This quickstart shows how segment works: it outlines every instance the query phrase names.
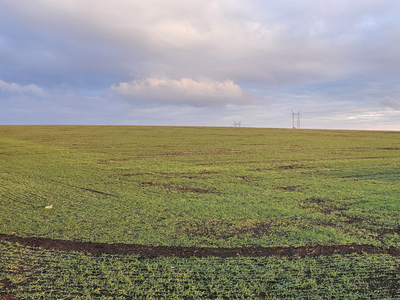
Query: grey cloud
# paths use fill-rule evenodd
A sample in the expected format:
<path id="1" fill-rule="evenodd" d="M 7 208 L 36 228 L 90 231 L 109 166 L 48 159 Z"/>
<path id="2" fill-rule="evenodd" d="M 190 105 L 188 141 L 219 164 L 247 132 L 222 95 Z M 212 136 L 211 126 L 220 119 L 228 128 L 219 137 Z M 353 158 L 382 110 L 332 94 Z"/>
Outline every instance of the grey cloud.
<path id="1" fill-rule="evenodd" d="M 300 84 L 345 78 L 361 72 L 384 71 L 388 68 L 393 68 L 393 64 L 387 63 L 388 54 L 392 60 L 398 60 L 391 50 L 392 41 L 400 35 L 392 28 L 399 25 L 397 18 L 391 18 L 398 8 L 394 1 L 322 1 L 278 1 L 236 3 L 229 1 L 122 1 L 40 1 L 14 0 L 11 5 L 13 9 L 28 17 L 39 19 L 36 23 L 43 26 L 53 27 L 75 38 L 107 41 L 127 50 L 120 57 L 119 69 L 141 69 L 141 77 L 162 71 L 169 77 L 190 77 L 204 76 L 218 80 L 226 78 L 248 82 L 256 81 L 267 84 Z M 138 55 L 142 58 L 141 63 L 137 59 Z M 375 44 L 380 44 L 377 52 Z"/>
<path id="2" fill-rule="evenodd" d="M 400 102 L 394 98 L 393 97 L 385 96 L 380 103 L 382 106 L 391 108 L 395 110 L 400 110 Z"/>

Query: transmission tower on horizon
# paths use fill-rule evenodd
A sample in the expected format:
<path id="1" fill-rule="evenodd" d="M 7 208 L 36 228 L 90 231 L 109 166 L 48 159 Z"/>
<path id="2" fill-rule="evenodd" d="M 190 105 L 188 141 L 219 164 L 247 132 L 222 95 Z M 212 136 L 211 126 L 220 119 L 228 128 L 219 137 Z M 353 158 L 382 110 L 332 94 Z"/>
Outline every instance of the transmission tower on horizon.
<path id="1" fill-rule="evenodd" d="M 234 127 L 240 127 L 241 125 L 241 121 L 238 122 L 234 121 L 233 120 L 234 124 Z"/>
<path id="2" fill-rule="evenodd" d="M 292 110 L 292 125 L 293 129 L 300 129 L 300 115 L 301 117 L 300 110 L 298 113 L 294 113 Z"/>

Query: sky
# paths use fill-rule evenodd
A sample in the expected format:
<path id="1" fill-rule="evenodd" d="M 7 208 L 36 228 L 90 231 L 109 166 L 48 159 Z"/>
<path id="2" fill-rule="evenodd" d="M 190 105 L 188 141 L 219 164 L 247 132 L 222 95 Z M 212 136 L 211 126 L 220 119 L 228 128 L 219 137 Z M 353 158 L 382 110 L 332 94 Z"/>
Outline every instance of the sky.
<path id="1" fill-rule="evenodd" d="M 394 0 L 195 0 L 0 0 L 0 125 L 30 124 L 131 125 L 194 126 L 220 126 L 229 127 L 240 121 L 242 127 L 292 128 L 292 112 L 301 114 L 301 128 L 332 129 L 400 130 L 400 1 Z"/>

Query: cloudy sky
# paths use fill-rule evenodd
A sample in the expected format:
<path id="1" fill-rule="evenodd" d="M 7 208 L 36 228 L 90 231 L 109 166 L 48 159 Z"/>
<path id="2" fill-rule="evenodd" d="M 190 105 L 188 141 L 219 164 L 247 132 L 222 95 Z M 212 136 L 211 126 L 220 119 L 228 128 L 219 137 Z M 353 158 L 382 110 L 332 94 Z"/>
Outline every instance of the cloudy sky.
<path id="1" fill-rule="evenodd" d="M 400 130 L 400 1 L 393 0 L 179 0 L 0 0 L 0 124 L 87 124 L 208 126 L 233 126 L 233 121 L 241 121 L 242 126 L 288 128 L 292 126 L 291 112 L 301 112 L 301 128 Z"/>

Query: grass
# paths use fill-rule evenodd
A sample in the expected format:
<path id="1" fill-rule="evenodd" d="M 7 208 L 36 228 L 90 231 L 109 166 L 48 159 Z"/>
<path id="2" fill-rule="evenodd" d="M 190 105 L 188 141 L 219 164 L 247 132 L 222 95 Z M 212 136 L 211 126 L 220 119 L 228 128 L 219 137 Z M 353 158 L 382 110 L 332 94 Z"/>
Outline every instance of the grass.
<path id="1" fill-rule="evenodd" d="M 400 248 L 399 232 L 400 203 L 399 198 L 400 163 L 399 132 L 301 130 L 242 128 L 151 127 L 115 126 L 0 126 L 0 233 L 96 242 L 219 247 L 256 246 L 300 246 L 342 244 L 370 244 L 375 246 Z M 309 279 L 290 270 L 287 276 L 294 280 L 285 287 L 295 295 L 301 291 L 298 285 Z M 384 256 L 351 256 L 323 258 L 329 266 L 335 261 L 374 260 Z M 243 270 L 254 265 L 279 263 L 290 265 L 292 261 L 279 258 L 255 258 Z M 287 281 L 280 275 L 275 285 L 259 284 L 272 292 Z M 133 259 L 144 264 L 157 264 L 157 260 L 111 257 L 124 264 L 124 259 Z M 65 256 L 68 261 L 79 254 L 56 254 L 42 250 L 43 256 L 54 255 L 57 259 Z M 204 292 L 202 278 L 189 283 Z M 316 258 L 294 260 L 299 264 L 309 265 Z M 238 258 L 223 262 L 241 265 L 245 259 Z M 175 258 L 174 264 L 181 262 L 190 265 L 196 261 Z M 256 295 L 267 296 L 254 287 L 248 287 Z M 371 288 L 365 288 L 356 295 L 369 295 Z M 161 265 L 174 260 L 170 258 L 159 258 Z M 320 267 L 330 273 L 333 267 L 326 267 L 322 261 Z M 346 281 L 348 291 L 354 291 L 351 281 Z M 23 251 L 31 250 L 8 244 L 2 247 L 15 247 Z M 207 271 L 204 276 L 206 283 L 213 272 Z M 374 280 L 373 271 L 368 271 L 368 280 Z M 395 266 L 398 259 L 385 257 Z M 51 268 L 50 276 L 62 276 Z M 38 260 L 40 265 L 44 259 L 40 253 Z M 100 258 L 85 256 L 88 261 Z M 343 266 L 344 272 L 355 275 Z M 239 284 L 237 278 L 232 280 L 232 284 Z M 339 286 L 336 280 L 331 286 Z M 51 204 L 53 209 L 44 209 Z M 208 291 L 205 295 L 215 295 Z"/>

